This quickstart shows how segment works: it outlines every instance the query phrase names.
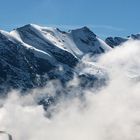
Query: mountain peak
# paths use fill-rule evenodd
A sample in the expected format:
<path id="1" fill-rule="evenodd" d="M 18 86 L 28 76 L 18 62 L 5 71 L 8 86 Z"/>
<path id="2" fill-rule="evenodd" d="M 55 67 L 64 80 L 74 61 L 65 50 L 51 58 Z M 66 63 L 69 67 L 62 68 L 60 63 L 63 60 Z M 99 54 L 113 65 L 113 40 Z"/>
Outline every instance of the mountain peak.
<path id="1" fill-rule="evenodd" d="M 140 33 L 136 34 L 131 34 L 130 38 L 136 40 L 136 39 L 140 39 Z"/>
<path id="2" fill-rule="evenodd" d="M 90 33 L 90 35 L 92 35 L 96 37 L 96 34 L 95 34 L 90 30 L 91 29 L 86 26 L 83 27 L 71 30 L 68 31 L 71 33 L 76 33 L 80 32 L 83 33 L 81 32 L 88 34 L 86 33 Z"/>
<path id="3" fill-rule="evenodd" d="M 106 43 L 110 46 L 114 48 L 114 47 L 118 46 L 123 43 L 129 40 L 140 40 L 140 33 L 136 33 L 138 34 L 131 34 L 130 36 L 124 37 L 107 37 L 105 40 Z"/>
<path id="4" fill-rule="evenodd" d="M 74 69 L 73 69 L 82 58 L 85 54 L 97 55 L 103 53 L 107 51 L 109 47 L 105 44 L 105 42 L 98 38 L 89 28 L 85 26 L 81 28 L 75 29 L 70 32 L 64 32 L 57 28 L 49 27 L 44 27 L 34 24 L 28 24 L 14 30 L 10 32 L 1 31 L 0 42 L 2 47 L 0 47 L 0 55 L 2 59 L 0 59 L 0 64 L 1 68 L 0 73 L 0 82 L 3 84 L 9 85 L 9 88 L 14 87 L 18 88 L 23 87 L 23 89 L 26 89 L 41 86 L 46 84 L 48 78 L 57 78 L 64 81 L 63 83 L 70 79 L 73 75 Z M 61 72 L 56 69 L 61 65 L 65 70 Z M 47 74 L 47 78 L 43 76 Z M 13 79 L 17 79 L 14 82 Z M 11 77 L 12 78 L 6 78 Z"/>
<path id="5" fill-rule="evenodd" d="M 81 28 L 81 30 L 86 31 L 91 31 L 90 28 L 89 28 L 86 26 L 85 26 Z"/>
<path id="6" fill-rule="evenodd" d="M 24 26 L 19 28 L 18 28 L 11 33 L 11 34 L 19 39 L 23 42 L 29 46 L 29 45 L 34 47 L 33 48 L 41 50 L 46 52 L 46 49 L 48 54 L 54 50 L 66 51 L 73 55 L 77 58 L 81 58 L 84 55 L 88 53 L 98 54 L 102 53 L 107 50 L 108 50 L 108 46 L 100 39 L 86 26 L 76 29 L 71 30 L 68 32 L 62 31 L 58 28 L 49 27 L 45 27 L 34 24 L 28 24 Z"/>
<path id="7" fill-rule="evenodd" d="M 40 28 L 40 26 L 35 24 L 28 24 L 24 25 L 13 30 L 23 30 L 35 28 Z"/>

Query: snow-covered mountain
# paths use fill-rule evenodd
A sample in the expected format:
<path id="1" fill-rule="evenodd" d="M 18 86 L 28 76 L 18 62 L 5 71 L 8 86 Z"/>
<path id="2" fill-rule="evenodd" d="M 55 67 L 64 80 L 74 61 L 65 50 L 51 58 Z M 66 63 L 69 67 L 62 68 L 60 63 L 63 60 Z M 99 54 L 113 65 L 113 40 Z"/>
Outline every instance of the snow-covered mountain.
<path id="1" fill-rule="evenodd" d="M 37 25 L 31 24 L 29 24 L 15 30 L 9 33 L 13 36 L 17 38 L 16 39 L 30 46 L 32 46 L 36 49 L 41 50 L 48 53 L 49 55 L 52 51 L 53 54 L 55 52 L 53 51 L 59 52 L 63 54 L 66 50 L 68 52 L 77 58 L 80 58 L 87 53 L 89 53 L 98 54 L 106 51 L 110 49 L 110 47 L 100 39 L 91 31 L 86 27 L 85 27 L 67 32 L 62 31 L 57 28 L 45 27 L 41 27 Z"/>
<path id="2" fill-rule="evenodd" d="M 33 24 L 29 24 L 22 27 L 15 29 L 10 32 L 0 30 L 0 95 L 5 95 L 11 89 L 19 89 L 24 92 L 39 87 L 43 87 L 48 84 L 50 80 L 58 80 L 61 84 L 62 88 L 57 91 L 58 94 L 54 97 L 49 97 L 48 96 L 39 99 L 38 104 L 43 104 L 46 111 L 50 102 L 54 102 L 58 97 L 61 93 L 70 96 L 66 93 L 77 94 L 77 87 L 82 87 L 82 89 L 93 87 L 96 90 L 105 85 L 108 79 L 108 75 L 105 69 L 94 62 L 99 56 L 111 50 L 116 46 L 120 45 L 120 44 L 132 39 L 140 40 L 140 34 L 130 36 L 126 38 L 116 37 L 115 38 L 111 37 L 108 38 L 104 41 L 101 39 L 88 28 L 84 27 L 78 29 L 66 31 L 62 31 L 57 28 L 47 27 L 43 27 Z M 74 79 L 76 76 L 78 86 L 73 85 L 65 84 Z M 89 56 L 95 60 L 88 60 Z M 80 93 L 83 94 L 84 90 L 81 90 Z"/>
<path id="3" fill-rule="evenodd" d="M 90 81 L 98 81 L 99 78 L 96 74 L 99 71 L 97 66 L 92 66 L 95 67 L 95 74 L 89 74 L 83 72 L 81 74 L 80 70 L 73 68 L 79 63 L 77 62 L 84 63 L 80 60 L 87 54 L 94 55 L 98 55 L 110 50 L 112 48 L 108 45 L 90 30 L 89 28 L 85 27 L 65 32 L 57 28 L 46 27 L 42 27 L 37 25 L 29 24 L 22 27 L 16 29 L 10 32 L 0 30 L 0 68 L 1 66 L 0 73 L 0 90 L 5 92 L 10 89 L 16 88 L 24 90 L 31 89 L 37 87 L 44 86 L 48 80 L 53 79 L 59 79 L 63 84 L 71 79 L 75 75 L 82 79 L 82 83 L 87 83 L 86 79 L 90 79 Z M 85 62 L 84 61 L 85 65 L 90 65 Z"/>
<path id="4" fill-rule="evenodd" d="M 95 34 L 87 27 L 83 27 L 78 29 L 66 31 L 62 31 L 57 28 L 47 27 L 43 27 L 33 24 L 29 24 L 22 27 L 15 29 L 10 32 L 0 30 L 0 83 L 0 90 L 3 94 L 11 89 L 22 89 L 23 91 L 28 89 L 32 89 L 37 87 L 41 87 L 47 84 L 50 79 L 56 79 L 60 80 L 63 85 L 68 81 L 72 79 L 75 74 L 81 81 L 81 85 L 88 85 L 93 84 L 96 86 L 100 83 L 104 83 L 105 78 L 104 77 L 105 71 L 101 68 L 93 63 L 87 62 L 82 59 L 88 54 L 92 56 L 96 56 L 106 52 L 112 49 L 112 48 L 121 44 L 128 40 L 135 39 L 140 39 L 140 34 L 132 35 L 125 38 L 117 37 L 109 37 L 104 41 Z M 85 67 L 87 71 L 89 72 L 85 71 Z"/>

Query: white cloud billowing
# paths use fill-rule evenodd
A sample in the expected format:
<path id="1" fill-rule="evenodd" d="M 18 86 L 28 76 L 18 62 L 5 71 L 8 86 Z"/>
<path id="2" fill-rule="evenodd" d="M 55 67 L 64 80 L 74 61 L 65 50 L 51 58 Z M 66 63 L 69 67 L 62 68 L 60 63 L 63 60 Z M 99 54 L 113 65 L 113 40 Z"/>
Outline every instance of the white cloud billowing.
<path id="1" fill-rule="evenodd" d="M 34 99 L 35 94 L 42 92 L 40 90 L 36 91 L 33 95 L 28 95 L 24 97 L 19 97 L 15 92 L 11 94 L 0 109 L 0 130 L 7 131 L 13 135 L 14 140 L 136 140 L 140 139 L 140 84 L 139 80 L 140 70 L 140 42 L 136 41 L 129 41 L 121 46 L 105 54 L 98 60 L 97 65 L 99 65 L 106 69 L 109 74 L 110 79 L 108 85 L 101 90 L 95 93 L 92 92 L 92 89 L 84 91 L 86 96 L 86 103 L 82 104 L 78 97 L 68 101 L 62 101 L 58 104 L 57 109 L 53 115 L 51 119 L 44 117 L 45 113 L 42 107 L 35 104 Z M 51 85 L 42 90 L 55 92 L 55 86 Z M 75 78 L 72 83 L 75 84 L 78 82 Z"/>

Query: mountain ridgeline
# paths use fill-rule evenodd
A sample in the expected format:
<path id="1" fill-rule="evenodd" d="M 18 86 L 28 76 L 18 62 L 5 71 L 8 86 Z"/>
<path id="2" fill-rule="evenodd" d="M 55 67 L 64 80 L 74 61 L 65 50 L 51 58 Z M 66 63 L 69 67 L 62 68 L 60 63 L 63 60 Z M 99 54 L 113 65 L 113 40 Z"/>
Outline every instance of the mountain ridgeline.
<path id="1" fill-rule="evenodd" d="M 100 84 L 98 83 L 104 84 L 105 80 L 104 74 L 105 72 L 100 67 L 92 65 L 85 61 L 83 63 L 82 59 L 84 56 L 88 54 L 92 56 L 97 56 L 102 54 L 121 44 L 130 39 L 140 39 L 140 34 L 132 35 L 127 38 L 114 37 L 109 37 L 104 41 L 101 39 L 88 28 L 86 27 L 68 31 L 69 32 L 62 31 L 58 28 L 44 27 L 32 24 L 29 24 L 22 27 L 16 29 L 10 32 L 0 30 L 0 92 L 4 94 L 8 92 L 11 89 L 19 89 L 24 92 L 25 91 L 39 87 L 42 87 L 46 85 L 48 81 L 55 79 L 59 80 L 63 86 L 72 79 L 75 74 L 81 81 L 80 84 L 84 87 L 94 85 L 98 87 Z M 82 63 L 84 67 L 89 66 L 94 68 L 96 72 L 94 74 L 81 72 L 81 70 L 77 68 L 78 63 Z"/>

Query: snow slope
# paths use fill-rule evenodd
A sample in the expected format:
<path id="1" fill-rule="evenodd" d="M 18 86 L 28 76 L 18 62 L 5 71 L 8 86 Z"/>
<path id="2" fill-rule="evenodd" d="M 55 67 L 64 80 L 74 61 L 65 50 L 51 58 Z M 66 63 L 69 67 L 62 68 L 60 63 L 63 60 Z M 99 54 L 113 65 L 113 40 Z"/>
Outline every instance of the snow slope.
<path id="1" fill-rule="evenodd" d="M 37 87 L 44 86 L 48 80 L 52 79 L 56 79 L 60 80 L 63 84 L 73 78 L 74 74 L 75 75 L 80 78 L 84 86 L 88 82 L 94 83 L 94 81 L 98 82 L 105 76 L 104 70 L 99 67 L 94 65 L 94 63 L 84 62 L 82 60 L 83 57 L 88 54 L 95 55 L 101 54 L 112 49 L 102 40 L 94 34 L 91 30 L 86 27 L 68 31 L 69 32 L 62 31 L 57 28 L 47 27 L 43 27 L 33 24 L 29 24 L 22 27 L 16 29 L 10 32 L 0 31 L 0 68 L 1 66 L 0 73 L 0 92 L 2 91 L 4 94 L 3 89 L 7 91 L 11 88 L 19 88 L 24 90 L 31 89 Z M 85 70 L 81 70 L 81 66 L 87 67 Z M 78 63 L 80 62 L 76 70 L 75 68 Z"/>
<path id="2" fill-rule="evenodd" d="M 111 49 L 104 41 L 100 39 L 91 31 L 86 27 L 85 27 L 67 32 L 62 31 L 57 28 L 46 27 L 42 27 L 37 25 L 31 24 L 25 26 L 11 32 L 10 34 L 27 44 L 29 44 L 30 43 L 26 41 L 28 40 L 24 40 L 25 34 L 22 32 L 25 31 L 29 30 L 32 32 L 32 36 L 29 36 L 35 38 L 35 34 L 37 34 L 39 39 L 37 40 L 41 43 L 43 43 L 42 40 L 49 43 L 50 44 L 55 46 L 55 48 L 60 48 L 58 49 L 64 50 L 70 53 L 76 57 L 77 58 L 79 58 L 88 53 L 97 54 L 98 54 L 102 53 Z M 45 47 L 44 49 L 40 44 L 40 46 L 36 46 L 32 43 L 31 45 L 37 48 L 38 49 L 45 51 Z"/>

